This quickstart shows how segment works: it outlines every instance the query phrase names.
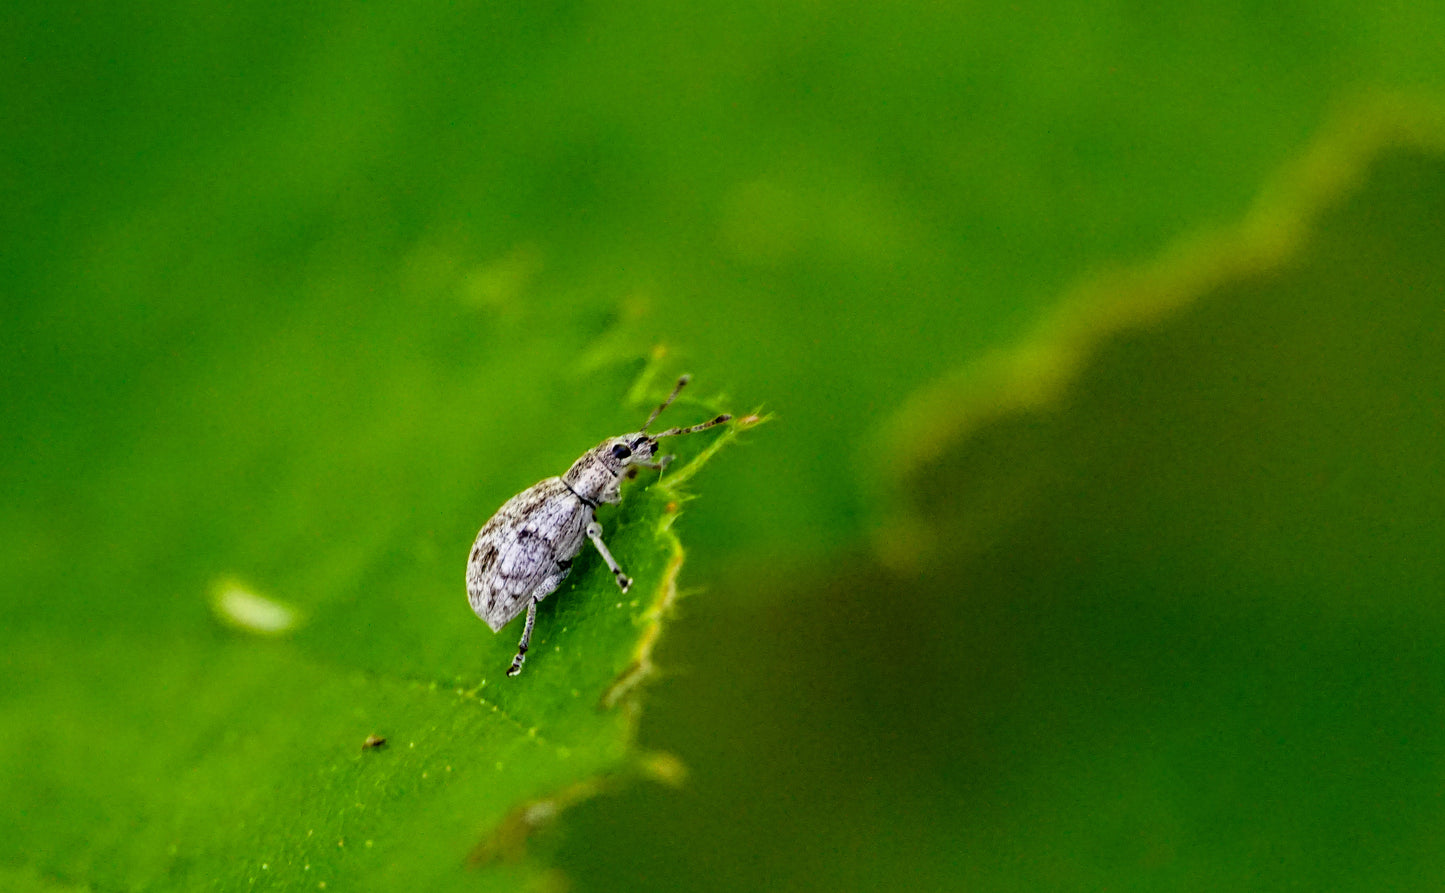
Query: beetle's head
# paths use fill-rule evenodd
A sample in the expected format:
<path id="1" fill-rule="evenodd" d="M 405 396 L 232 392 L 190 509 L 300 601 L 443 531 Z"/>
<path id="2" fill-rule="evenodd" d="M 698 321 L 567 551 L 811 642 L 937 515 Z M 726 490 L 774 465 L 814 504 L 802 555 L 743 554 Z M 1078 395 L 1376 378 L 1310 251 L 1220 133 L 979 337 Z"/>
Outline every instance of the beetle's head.
<path id="1" fill-rule="evenodd" d="M 677 381 L 671 393 L 650 415 L 639 432 L 612 439 L 599 447 L 607 452 L 606 461 L 620 463 L 610 467 L 619 474 L 629 465 L 652 465 L 658 442 L 662 438 L 695 433 L 729 421 L 732 417 L 727 414 L 720 415 L 706 422 L 688 427 L 674 427 L 655 434 L 649 434 L 647 430 L 658 417 L 675 399 L 683 388 L 690 380 L 690 376 L 684 374 Z M 672 457 L 666 456 L 661 461 L 664 465 Z"/>
<path id="2" fill-rule="evenodd" d="M 643 431 L 610 439 L 597 447 L 595 451 L 599 460 L 615 474 L 620 477 L 630 465 L 651 463 L 657 447 L 657 440 Z"/>
<path id="3" fill-rule="evenodd" d="M 710 428 L 730 420 L 731 415 L 723 414 L 703 423 L 684 428 L 676 427 L 651 435 L 647 430 L 660 414 L 676 397 L 689 380 L 688 376 L 682 376 L 678 381 L 669 397 L 653 411 L 641 430 L 635 433 L 610 438 L 591 450 L 575 463 L 564 476 L 564 481 L 579 495 L 588 500 L 597 500 L 614 503 L 619 500 L 619 481 L 627 475 L 630 466 L 644 466 L 656 468 L 667 463 L 672 457 L 664 456 L 659 460 L 654 460 L 658 442 L 662 438 L 690 434 Z"/>

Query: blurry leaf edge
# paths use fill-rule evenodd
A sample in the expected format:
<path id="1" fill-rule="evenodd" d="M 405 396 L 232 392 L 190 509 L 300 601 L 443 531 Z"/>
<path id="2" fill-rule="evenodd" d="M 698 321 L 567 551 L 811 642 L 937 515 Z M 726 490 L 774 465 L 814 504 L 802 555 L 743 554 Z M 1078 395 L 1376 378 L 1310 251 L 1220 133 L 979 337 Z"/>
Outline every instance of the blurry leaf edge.
<path id="1" fill-rule="evenodd" d="M 872 549 L 882 563 L 899 570 L 914 569 L 927 562 L 937 545 L 930 529 L 909 510 L 906 495 L 909 481 L 921 469 L 988 424 L 1002 418 L 1047 409 L 1068 391 L 1100 346 L 1117 335 L 1160 322 L 1207 295 L 1216 286 L 1280 269 L 1308 244 L 1320 215 L 1341 203 L 1362 184 L 1371 164 L 1388 150 L 1408 149 L 1445 155 L 1445 104 L 1430 96 L 1382 93 L 1360 96 L 1342 104 L 1314 140 L 1261 191 L 1251 210 L 1235 225 L 1183 237 L 1149 263 L 1097 272 L 1065 292 L 1031 334 L 1012 346 L 991 351 L 913 393 L 875 430 L 862 456 L 890 455 L 890 463 L 860 462 L 860 477 L 879 509 L 872 535 Z"/>

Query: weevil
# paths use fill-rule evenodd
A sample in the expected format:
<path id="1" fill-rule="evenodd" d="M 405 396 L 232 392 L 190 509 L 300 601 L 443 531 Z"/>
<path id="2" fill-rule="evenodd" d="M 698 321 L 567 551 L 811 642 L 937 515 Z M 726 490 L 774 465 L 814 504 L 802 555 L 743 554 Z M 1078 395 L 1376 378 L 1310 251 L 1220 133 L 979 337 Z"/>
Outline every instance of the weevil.
<path id="1" fill-rule="evenodd" d="M 667 454 L 653 461 L 659 439 L 699 432 L 731 420 L 729 413 L 687 428 L 675 427 L 653 435 L 646 431 L 691 379 L 685 375 L 679 378 L 670 395 L 652 413 L 639 431 L 609 438 L 582 455 L 562 476 L 545 479 L 508 500 L 481 529 L 471 550 L 465 577 L 471 609 L 496 633 L 525 610 L 526 620 L 515 657 L 506 672 L 509 677 L 521 673 L 540 602 L 559 587 L 583 546 L 584 537 L 593 543 L 624 593 L 632 584 L 607 547 L 594 513 L 601 503 L 619 504 L 622 476 L 638 467 L 661 471 L 673 457 Z"/>

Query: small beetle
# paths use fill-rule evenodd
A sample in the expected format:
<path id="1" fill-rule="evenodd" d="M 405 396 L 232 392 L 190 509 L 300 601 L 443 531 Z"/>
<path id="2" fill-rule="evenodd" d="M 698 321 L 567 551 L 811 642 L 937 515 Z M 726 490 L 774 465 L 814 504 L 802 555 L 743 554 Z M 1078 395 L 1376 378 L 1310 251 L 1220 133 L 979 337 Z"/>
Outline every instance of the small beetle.
<path id="1" fill-rule="evenodd" d="M 497 633 L 525 609 L 527 616 L 518 649 L 506 675 L 515 676 L 521 671 L 535 621 L 538 603 L 558 588 L 581 549 L 584 537 L 594 544 L 624 593 L 632 584 L 605 545 L 594 513 L 600 503 L 620 503 L 620 479 L 631 465 L 660 471 L 673 457 L 663 456 L 652 462 L 658 439 L 698 432 L 731 420 L 727 413 L 697 425 L 650 434 L 646 430 L 673 401 L 690 379 L 684 374 L 666 400 L 653 411 L 640 431 L 607 439 L 580 457 L 563 476 L 546 479 L 508 500 L 480 530 L 470 554 L 466 575 L 469 600 L 474 612 Z"/>

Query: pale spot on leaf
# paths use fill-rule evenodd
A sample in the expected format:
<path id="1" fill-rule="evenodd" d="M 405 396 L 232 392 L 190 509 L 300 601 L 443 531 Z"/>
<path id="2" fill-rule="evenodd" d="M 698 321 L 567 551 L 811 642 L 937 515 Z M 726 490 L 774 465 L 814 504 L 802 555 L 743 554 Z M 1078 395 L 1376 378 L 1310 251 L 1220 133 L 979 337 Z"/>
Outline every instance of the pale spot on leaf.
<path id="1" fill-rule="evenodd" d="M 239 630 L 258 635 L 276 636 L 288 633 L 296 628 L 300 620 L 299 611 L 281 601 L 260 595 L 237 581 L 228 579 L 220 582 L 213 587 L 212 608 L 218 619 L 227 625 Z"/>

